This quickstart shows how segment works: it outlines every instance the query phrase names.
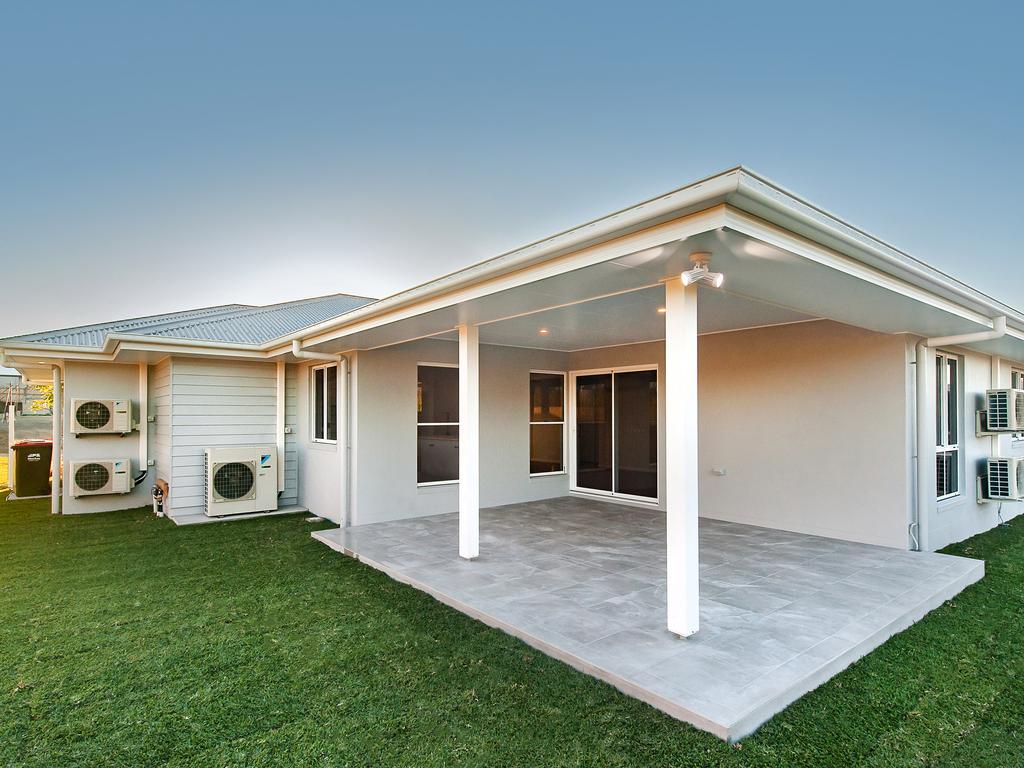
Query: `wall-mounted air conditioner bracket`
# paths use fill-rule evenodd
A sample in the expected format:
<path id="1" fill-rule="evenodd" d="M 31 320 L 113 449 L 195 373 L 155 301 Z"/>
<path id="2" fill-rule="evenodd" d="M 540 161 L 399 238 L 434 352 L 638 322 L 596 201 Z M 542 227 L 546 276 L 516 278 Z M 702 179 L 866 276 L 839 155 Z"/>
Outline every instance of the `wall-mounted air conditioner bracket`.
<path id="1" fill-rule="evenodd" d="M 997 437 L 1009 435 L 1016 439 L 1024 438 L 1024 433 L 1019 432 L 1001 431 L 992 431 L 988 429 L 987 422 L 987 411 L 980 410 L 976 412 L 976 435 L 978 438 L 989 437 Z"/>

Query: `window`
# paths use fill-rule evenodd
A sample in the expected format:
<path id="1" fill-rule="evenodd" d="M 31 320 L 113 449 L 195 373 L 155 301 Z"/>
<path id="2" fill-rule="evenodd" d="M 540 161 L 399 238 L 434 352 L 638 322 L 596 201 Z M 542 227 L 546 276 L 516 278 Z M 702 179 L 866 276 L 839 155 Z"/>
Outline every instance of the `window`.
<path id="1" fill-rule="evenodd" d="M 1024 371 L 1015 369 L 1011 369 L 1011 387 L 1014 389 L 1024 389 Z"/>
<path id="2" fill-rule="evenodd" d="M 960 493 L 960 405 L 962 398 L 959 370 L 959 359 L 940 352 L 936 357 L 936 464 L 937 496 L 939 500 L 955 496 Z"/>
<path id="3" fill-rule="evenodd" d="M 565 472 L 564 455 L 565 397 L 565 374 L 550 372 L 530 372 L 530 475 L 561 473 Z"/>
<path id="4" fill-rule="evenodd" d="M 337 385 L 338 367 L 335 363 L 330 365 L 320 366 L 312 368 L 311 383 L 312 387 L 313 417 L 312 434 L 314 442 L 326 442 L 333 443 L 337 441 L 337 428 L 338 424 L 337 413 Z"/>
<path id="5" fill-rule="evenodd" d="M 420 364 L 417 369 L 417 483 L 421 485 L 456 482 L 459 478 L 459 398 L 458 367 Z"/>

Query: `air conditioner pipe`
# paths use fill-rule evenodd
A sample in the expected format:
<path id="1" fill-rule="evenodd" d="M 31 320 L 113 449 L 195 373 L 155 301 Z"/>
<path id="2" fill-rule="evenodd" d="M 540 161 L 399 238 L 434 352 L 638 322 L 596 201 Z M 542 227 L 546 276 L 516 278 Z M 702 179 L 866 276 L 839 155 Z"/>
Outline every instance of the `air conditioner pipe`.
<path id="1" fill-rule="evenodd" d="M 934 453 L 928 450 L 935 445 L 934 383 L 935 372 L 931 350 L 940 347 L 996 340 L 1004 337 L 1007 332 L 1007 317 L 1001 316 L 992 319 L 992 330 L 960 335 L 921 339 L 917 344 L 915 356 L 916 396 L 916 498 L 914 518 L 909 528 L 914 550 L 929 551 L 929 522 L 930 512 L 936 489 L 932 481 L 935 458 Z"/>
<path id="2" fill-rule="evenodd" d="M 139 473 L 133 480 L 133 485 L 139 485 L 146 479 L 148 472 L 149 423 L 148 418 L 148 362 L 138 362 L 139 412 L 138 434 L 139 442 Z"/>
<path id="3" fill-rule="evenodd" d="M 338 404 L 338 415 L 339 419 L 337 444 L 339 456 L 339 497 L 341 509 L 341 527 L 346 528 L 350 525 L 349 472 L 349 460 L 350 442 L 349 438 L 350 406 L 348 379 L 349 373 L 349 358 L 344 355 L 313 352 L 302 349 L 301 341 L 296 339 L 292 341 L 291 351 L 293 356 L 298 359 L 327 361 L 337 363 L 338 369 L 336 396 Z M 282 456 L 278 461 L 284 461 Z"/>

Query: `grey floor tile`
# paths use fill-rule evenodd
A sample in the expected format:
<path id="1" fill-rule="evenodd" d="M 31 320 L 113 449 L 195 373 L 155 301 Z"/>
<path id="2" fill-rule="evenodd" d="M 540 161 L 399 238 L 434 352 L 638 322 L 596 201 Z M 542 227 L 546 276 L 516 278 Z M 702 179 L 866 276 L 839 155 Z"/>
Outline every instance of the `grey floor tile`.
<path id="1" fill-rule="evenodd" d="M 631 690 L 638 685 L 650 700 L 676 715 L 719 731 L 756 712 L 769 716 L 821 680 L 822 670 L 862 655 L 896 627 L 906 626 L 942 595 L 979 573 L 977 561 L 929 553 L 915 553 L 717 520 L 700 520 L 700 632 L 683 640 L 666 631 L 666 560 L 663 514 L 573 497 L 560 498 L 481 510 L 481 556 L 472 562 L 458 558 L 458 515 L 440 515 L 315 533 L 317 537 L 378 565 L 476 616 L 496 622 L 561 659 Z"/>

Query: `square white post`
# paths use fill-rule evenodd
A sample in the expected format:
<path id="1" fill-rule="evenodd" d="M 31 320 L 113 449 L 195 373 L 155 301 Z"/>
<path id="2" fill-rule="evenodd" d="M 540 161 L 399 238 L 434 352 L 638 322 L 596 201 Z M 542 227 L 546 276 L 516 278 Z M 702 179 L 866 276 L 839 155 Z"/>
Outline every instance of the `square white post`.
<path id="1" fill-rule="evenodd" d="M 667 629 L 682 637 L 690 636 L 699 630 L 698 460 L 697 285 L 684 286 L 679 278 L 673 278 L 665 282 L 666 484 L 667 580 Z"/>
<path id="2" fill-rule="evenodd" d="M 462 558 L 473 559 L 479 555 L 479 462 L 480 441 L 479 418 L 480 414 L 479 395 L 479 332 L 476 326 L 460 325 L 458 329 L 459 339 L 459 553 Z"/>
<path id="3" fill-rule="evenodd" d="M 917 529 L 915 533 L 920 551 L 930 551 L 930 522 L 935 505 L 937 485 L 936 448 L 937 440 L 936 351 L 921 342 L 916 350 L 916 381 L 917 443 L 916 447 L 917 461 Z"/>

